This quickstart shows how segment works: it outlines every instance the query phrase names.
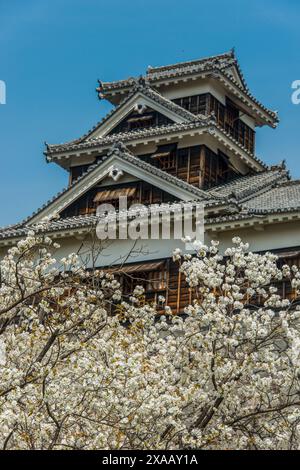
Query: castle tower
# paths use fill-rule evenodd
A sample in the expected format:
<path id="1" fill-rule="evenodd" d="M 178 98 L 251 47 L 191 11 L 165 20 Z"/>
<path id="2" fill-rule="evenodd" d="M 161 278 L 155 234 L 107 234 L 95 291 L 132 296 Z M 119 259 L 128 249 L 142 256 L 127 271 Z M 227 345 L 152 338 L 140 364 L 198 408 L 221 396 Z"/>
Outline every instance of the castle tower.
<path id="1" fill-rule="evenodd" d="M 152 239 L 132 245 L 129 240 L 116 240 L 107 247 L 103 247 L 96 260 L 89 258 L 87 246 L 93 236 L 98 219 L 97 207 L 103 203 L 110 204 L 119 210 L 120 196 L 126 196 L 130 204 L 143 204 L 150 208 L 153 204 L 191 201 L 203 203 L 205 212 L 205 236 L 207 241 L 213 238 L 219 239 L 223 248 L 228 245 L 232 236 L 238 235 L 250 242 L 252 251 L 273 250 L 281 254 L 282 259 L 298 260 L 300 205 L 300 183 L 291 180 L 284 164 L 269 167 L 256 155 L 255 134 L 263 125 L 275 128 L 278 122 L 277 114 L 263 105 L 250 93 L 234 53 L 230 52 L 221 55 L 162 67 L 149 67 L 144 76 L 112 82 L 100 82 L 97 91 L 100 100 L 107 100 L 114 105 L 114 109 L 82 137 L 61 145 L 47 145 L 45 153 L 48 162 L 56 163 L 69 172 L 69 186 L 23 222 L 0 230 L 0 247 L 9 246 L 45 217 L 58 213 L 60 218 L 49 223 L 49 233 L 61 243 L 61 255 L 79 249 L 88 267 L 99 266 L 115 270 L 122 279 L 124 291 L 130 293 L 136 278 L 145 286 L 149 299 L 157 299 L 157 295 L 164 295 L 172 308 L 179 312 L 191 294 L 171 259 L 172 249 L 179 245 L 177 240 Z"/>

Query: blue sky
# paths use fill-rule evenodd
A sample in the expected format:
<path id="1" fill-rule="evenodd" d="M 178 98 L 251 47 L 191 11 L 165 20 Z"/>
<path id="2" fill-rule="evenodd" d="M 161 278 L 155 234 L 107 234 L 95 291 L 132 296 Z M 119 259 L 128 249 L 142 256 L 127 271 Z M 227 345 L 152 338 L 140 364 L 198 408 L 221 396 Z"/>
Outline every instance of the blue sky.
<path id="1" fill-rule="evenodd" d="M 91 127 L 110 109 L 108 104 L 98 101 L 95 90 L 98 78 L 107 81 L 119 79 L 143 73 L 148 65 L 162 65 L 220 53 L 228 50 L 234 46 L 247 82 L 253 94 L 271 109 L 278 110 L 281 121 L 277 130 L 266 128 L 257 130 L 257 154 L 270 165 L 285 159 L 294 177 L 300 178 L 299 147 L 300 125 L 300 107 L 291 103 L 291 83 L 300 77 L 300 0 L 187 0 L 183 2 L 176 0 L 109 0 L 0 0 L 0 79 L 5 81 L 7 89 L 7 105 L 0 105 L 0 226 L 20 221 L 67 184 L 67 173 L 55 164 L 46 164 L 43 154 L 44 142 L 59 143 L 78 137 Z"/>

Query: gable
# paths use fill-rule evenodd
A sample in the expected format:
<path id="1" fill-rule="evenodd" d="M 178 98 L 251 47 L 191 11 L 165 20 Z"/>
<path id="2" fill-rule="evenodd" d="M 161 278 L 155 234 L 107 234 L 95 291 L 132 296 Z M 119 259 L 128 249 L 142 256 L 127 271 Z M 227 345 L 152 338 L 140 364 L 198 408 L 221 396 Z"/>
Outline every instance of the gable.
<path id="1" fill-rule="evenodd" d="M 136 130 L 160 126 L 164 125 L 173 124 L 174 122 L 165 115 L 153 109 L 148 106 L 142 107 L 138 106 L 132 111 L 111 130 L 107 135 L 115 134 L 123 132 L 128 132 Z"/>
<path id="2" fill-rule="evenodd" d="M 231 75 L 236 82 L 243 88 L 245 89 L 246 87 L 246 85 L 243 77 L 239 69 L 236 65 L 233 65 L 233 66 L 228 69 L 227 68 L 227 73 Z"/>
<path id="3" fill-rule="evenodd" d="M 138 91 L 129 96 L 106 117 L 95 128 L 88 136 L 85 141 L 101 138 L 109 134 L 125 119 L 130 119 L 131 114 L 139 114 L 141 110 L 147 109 L 149 113 L 156 113 L 161 116 L 160 119 L 167 119 L 173 123 L 180 123 L 187 122 L 190 120 L 194 120 L 194 116 L 189 113 L 152 90 L 147 90 L 144 92 Z"/>
<path id="4" fill-rule="evenodd" d="M 102 204 L 109 204 L 115 207 L 116 210 L 119 210 L 119 198 L 127 197 L 127 205 L 128 209 L 134 204 L 140 204 L 147 205 L 151 204 L 168 203 L 174 202 L 177 198 L 163 190 L 163 189 L 146 182 L 139 180 L 140 181 L 112 184 L 110 186 L 102 185 L 101 182 L 91 188 L 82 196 L 61 212 L 61 218 L 66 218 L 81 215 L 95 214 L 96 216 L 98 206 Z"/>
<path id="5" fill-rule="evenodd" d="M 56 214 L 61 214 L 77 200 L 95 186 L 104 183 L 103 186 L 108 187 L 108 178 L 110 178 L 112 185 L 122 183 L 126 180 L 140 180 L 150 184 L 158 188 L 164 188 L 164 191 L 178 200 L 186 201 L 195 200 L 204 200 L 207 196 L 205 192 L 145 162 L 124 151 L 113 149 L 103 160 L 91 166 L 86 173 L 77 180 L 67 189 L 58 194 L 51 202 L 24 221 L 28 224 L 34 224 L 40 221 L 45 217 L 50 217 Z"/>

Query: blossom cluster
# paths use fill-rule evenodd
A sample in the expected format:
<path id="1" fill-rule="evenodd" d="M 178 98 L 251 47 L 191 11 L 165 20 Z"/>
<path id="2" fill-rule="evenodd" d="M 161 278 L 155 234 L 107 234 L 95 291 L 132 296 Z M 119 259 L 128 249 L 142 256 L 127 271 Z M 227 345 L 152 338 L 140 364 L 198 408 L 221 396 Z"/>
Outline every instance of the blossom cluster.
<path id="1" fill-rule="evenodd" d="M 221 256 L 217 242 L 196 246 L 196 253 L 184 255 L 177 249 L 173 255 L 190 287 L 193 299 L 182 314 L 174 313 L 161 296 L 158 305 L 145 303 L 143 287 L 137 285 L 127 301 L 123 300 L 120 285 L 111 273 L 99 270 L 88 271 L 82 267 L 76 253 L 57 261 L 54 253 L 58 247 L 45 233 L 30 231 L 0 262 L 0 348 L 0 444 L 3 449 L 287 449 L 298 449 L 300 436 L 299 391 L 300 355 L 299 310 L 295 302 L 282 299 L 275 286 L 284 279 L 289 281 L 296 294 L 300 286 L 300 274 L 297 266 L 278 268 L 276 256 L 270 253 L 262 255 L 249 252 L 249 247 L 238 238 L 233 238 L 233 246 Z M 163 305 L 166 313 L 160 314 Z"/>

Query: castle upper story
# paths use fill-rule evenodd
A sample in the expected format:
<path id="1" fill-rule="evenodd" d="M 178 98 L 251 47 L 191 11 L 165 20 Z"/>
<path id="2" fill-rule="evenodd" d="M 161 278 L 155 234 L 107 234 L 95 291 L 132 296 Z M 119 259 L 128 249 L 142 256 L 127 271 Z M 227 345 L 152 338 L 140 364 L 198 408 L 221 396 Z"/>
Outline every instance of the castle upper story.
<path id="1" fill-rule="evenodd" d="M 100 100 L 108 100 L 114 108 L 81 138 L 59 145 L 48 145 L 45 153 L 48 161 L 53 161 L 68 170 L 70 186 L 92 166 L 105 158 L 111 146 L 117 143 L 125 144 L 129 152 L 141 161 L 202 190 L 209 190 L 243 176 L 249 176 L 266 170 L 267 166 L 256 154 L 255 141 L 256 129 L 266 125 L 275 128 L 278 122 L 277 113 L 270 110 L 253 97 L 248 88 L 233 50 L 227 53 L 207 58 L 160 67 L 148 67 L 146 73 L 137 78 L 132 77 L 114 82 L 100 82 L 97 91 Z M 170 199 L 170 195 L 158 194 L 142 182 L 133 181 L 126 181 L 127 189 L 136 201 L 152 202 Z M 89 202 L 81 201 L 84 209 L 88 206 L 90 211 L 95 211 L 98 187 L 93 189 L 95 193 L 88 194 Z M 77 205 L 69 214 L 81 213 Z M 117 195 L 118 184 L 113 189 Z"/>

